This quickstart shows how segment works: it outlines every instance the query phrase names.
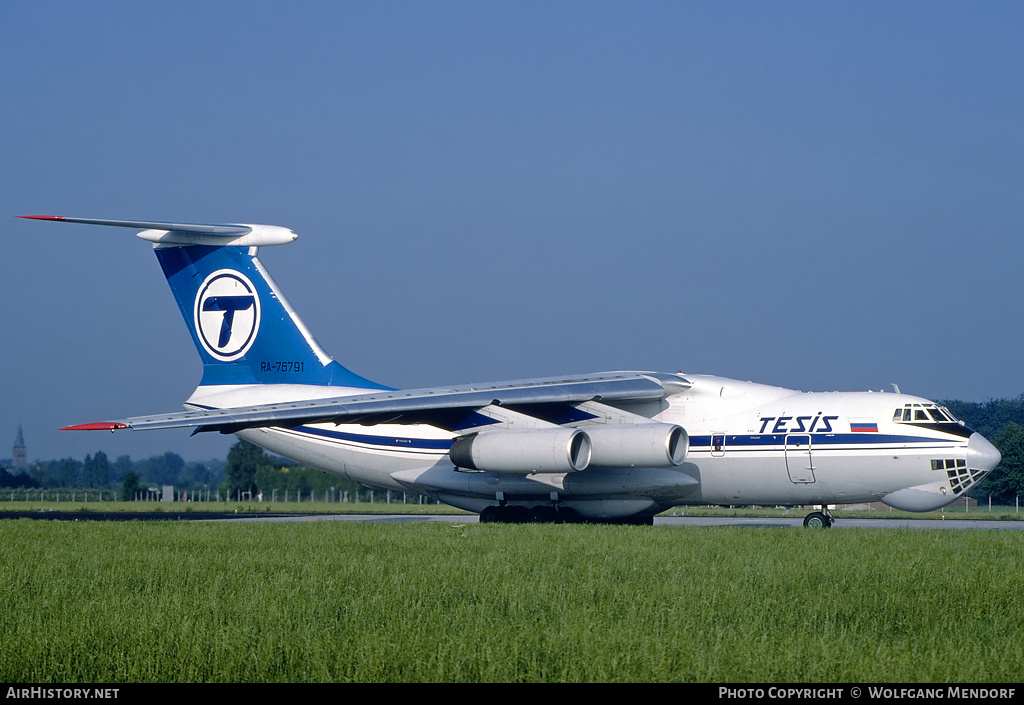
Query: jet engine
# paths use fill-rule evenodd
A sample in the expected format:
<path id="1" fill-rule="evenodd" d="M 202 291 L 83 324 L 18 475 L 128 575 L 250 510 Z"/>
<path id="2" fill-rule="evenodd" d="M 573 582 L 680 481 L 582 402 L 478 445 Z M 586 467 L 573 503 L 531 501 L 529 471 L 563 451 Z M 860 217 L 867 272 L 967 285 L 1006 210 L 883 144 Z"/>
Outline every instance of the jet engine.
<path id="1" fill-rule="evenodd" d="M 591 457 L 591 442 L 587 434 L 579 430 L 560 428 L 534 430 L 498 430 L 468 435 L 456 439 L 448 454 L 455 467 L 475 470 L 519 474 L 576 472 L 587 468 Z"/>
<path id="2" fill-rule="evenodd" d="M 586 433 L 590 438 L 592 446 L 590 467 L 670 467 L 682 464 L 688 452 L 688 435 L 682 427 L 674 424 L 653 423 L 636 425 L 622 424 L 594 425 L 586 427 Z"/>

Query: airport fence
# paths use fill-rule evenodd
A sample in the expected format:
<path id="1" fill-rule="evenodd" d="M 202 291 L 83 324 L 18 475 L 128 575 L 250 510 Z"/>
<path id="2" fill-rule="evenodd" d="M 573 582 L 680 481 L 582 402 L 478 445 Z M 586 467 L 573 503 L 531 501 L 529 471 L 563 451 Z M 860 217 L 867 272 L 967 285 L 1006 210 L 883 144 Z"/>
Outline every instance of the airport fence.
<path id="1" fill-rule="evenodd" d="M 82 503 L 119 501 L 119 490 L 84 488 L 0 488 L 0 500 L 15 502 L 26 501 L 37 502 L 41 501 Z"/>
<path id="2" fill-rule="evenodd" d="M 179 490 L 172 488 L 145 488 L 134 493 L 132 500 L 122 500 L 120 490 L 87 488 L 0 488 L 0 501 L 21 502 L 53 502 L 90 503 L 127 501 L 138 502 L 229 502 L 234 501 L 256 503 L 342 503 L 346 504 L 375 503 L 411 505 L 437 504 L 436 500 L 420 495 L 401 492 L 364 490 L 356 492 L 329 490 L 322 491 L 274 490 L 264 493 L 237 492 L 232 495 L 208 488 L 192 490 Z"/>
<path id="3" fill-rule="evenodd" d="M 144 488 L 135 492 L 130 502 L 246 502 L 252 504 L 297 504 L 306 503 L 351 504 L 437 505 L 437 501 L 422 495 L 399 492 L 363 489 L 356 491 L 330 489 L 320 491 L 310 490 L 306 491 L 281 489 L 254 493 L 238 491 L 230 495 L 208 487 L 191 490 L 179 490 L 169 486 Z M 123 502 L 120 490 L 88 488 L 5 488 L 0 488 L 0 502 L 45 502 L 82 504 L 108 502 Z M 992 497 L 980 499 L 962 497 L 939 511 L 946 513 L 981 513 L 1020 514 L 1020 498 L 1016 497 L 1010 505 L 994 503 Z M 870 503 L 830 505 L 830 509 L 842 511 L 867 511 L 894 512 L 893 508 L 879 502 Z"/>

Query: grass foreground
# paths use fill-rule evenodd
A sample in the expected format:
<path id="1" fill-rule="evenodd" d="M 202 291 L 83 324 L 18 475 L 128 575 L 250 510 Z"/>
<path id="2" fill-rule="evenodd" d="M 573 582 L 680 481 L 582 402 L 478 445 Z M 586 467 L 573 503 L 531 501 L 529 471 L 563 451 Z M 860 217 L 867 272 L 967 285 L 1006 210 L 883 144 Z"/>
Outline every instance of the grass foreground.
<path id="1" fill-rule="evenodd" d="M 785 528 L 551 525 L 321 523 L 60 522 L 0 521 L 4 551 L 0 560 L 0 680 L 7 682 L 604 682 L 627 681 L 758 682 L 1015 682 L 1024 659 L 1024 602 L 1016 569 L 1024 558 L 1024 537 L 1018 532 L 884 530 L 805 531 Z"/>

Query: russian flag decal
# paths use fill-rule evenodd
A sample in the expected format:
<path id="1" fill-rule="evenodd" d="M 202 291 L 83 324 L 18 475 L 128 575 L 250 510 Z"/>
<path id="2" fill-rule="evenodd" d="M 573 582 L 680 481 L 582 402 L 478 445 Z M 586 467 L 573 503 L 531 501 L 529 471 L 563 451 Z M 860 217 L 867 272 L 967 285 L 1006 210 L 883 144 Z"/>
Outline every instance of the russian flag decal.
<path id="1" fill-rule="evenodd" d="M 878 433 L 877 423 L 873 422 L 860 422 L 850 421 L 851 432 L 860 433 Z"/>

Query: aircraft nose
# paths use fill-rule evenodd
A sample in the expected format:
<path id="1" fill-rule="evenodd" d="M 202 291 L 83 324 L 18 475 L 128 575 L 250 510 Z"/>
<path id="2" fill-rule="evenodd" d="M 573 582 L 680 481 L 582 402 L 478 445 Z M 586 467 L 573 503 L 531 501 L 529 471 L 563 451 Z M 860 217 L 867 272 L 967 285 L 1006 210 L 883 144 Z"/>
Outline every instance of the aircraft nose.
<path id="1" fill-rule="evenodd" d="M 967 452 L 967 464 L 970 469 L 975 470 L 980 470 L 984 472 L 989 472 L 997 466 L 1001 458 L 1000 452 L 985 438 L 980 434 L 976 432 L 969 437 Z"/>

